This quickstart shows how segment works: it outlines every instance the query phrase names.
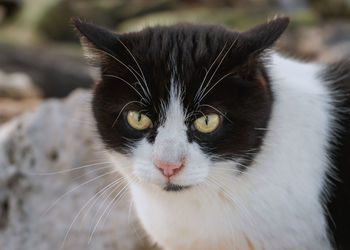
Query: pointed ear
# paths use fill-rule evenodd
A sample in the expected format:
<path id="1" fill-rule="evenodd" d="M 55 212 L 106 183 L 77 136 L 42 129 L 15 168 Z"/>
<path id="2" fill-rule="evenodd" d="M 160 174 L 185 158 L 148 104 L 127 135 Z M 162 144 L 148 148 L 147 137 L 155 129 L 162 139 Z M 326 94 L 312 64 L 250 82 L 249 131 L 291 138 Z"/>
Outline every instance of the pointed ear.
<path id="1" fill-rule="evenodd" d="M 271 47 L 274 43 L 281 35 L 284 32 L 288 25 L 290 20 L 289 17 L 280 17 L 272 20 L 263 24 L 258 25 L 244 32 L 240 33 L 240 39 L 241 43 L 240 46 L 242 46 L 249 56 L 258 54 L 267 48 Z"/>
<path id="2" fill-rule="evenodd" d="M 71 22 L 74 26 L 76 31 L 80 38 L 81 43 L 83 47 L 85 56 L 88 58 L 89 62 L 93 64 L 93 66 L 102 66 L 102 64 L 107 63 L 111 58 L 115 57 L 117 52 L 118 52 L 119 42 L 118 34 L 114 33 L 102 28 L 95 25 L 83 22 L 77 18 L 71 18 Z"/>

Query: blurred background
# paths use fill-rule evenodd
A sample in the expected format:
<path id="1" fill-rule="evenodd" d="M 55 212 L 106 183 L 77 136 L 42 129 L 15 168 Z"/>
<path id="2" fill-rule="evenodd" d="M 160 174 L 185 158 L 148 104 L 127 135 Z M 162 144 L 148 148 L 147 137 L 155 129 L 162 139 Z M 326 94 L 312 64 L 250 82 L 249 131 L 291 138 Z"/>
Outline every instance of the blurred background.
<path id="1" fill-rule="evenodd" d="M 221 24 L 236 30 L 242 30 L 272 18 L 276 15 L 287 15 L 291 17 L 291 23 L 286 32 L 278 42 L 278 49 L 297 58 L 327 62 L 331 62 L 350 57 L 350 0 L 145 0 L 0 0 L 0 250 L 44 249 L 155 249 L 154 245 L 148 244 L 138 226 L 132 211 L 132 204 L 128 200 L 122 201 L 119 208 L 111 207 L 111 212 L 103 227 L 96 227 L 96 234 L 88 245 L 87 242 L 91 231 L 91 221 L 85 222 L 79 216 L 79 212 L 86 202 L 103 187 L 106 181 L 97 178 L 105 173 L 101 166 L 105 162 L 102 148 L 95 141 L 91 133 L 93 129 L 89 111 L 89 90 L 93 85 L 92 71 L 87 66 L 83 59 L 79 42 L 69 22 L 70 17 L 76 17 L 121 32 L 137 30 L 151 24 L 170 24 L 183 21 Z M 66 171 L 64 175 L 39 176 L 35 173 L 58 172 L 62 170 Z M 43 215 L 42 211 L 56 203 L 60 204 L 53 212 Z M 69 170 L 85 165 L 97 166 L 92 169 L 79 168 L 79 174 Z M 66 191 L 72 191 L 58 202 L 54 201 Z M 95 215 L 101 213 L 101 209 L 91 206 L 95 210 Z M 94 178 L 98 181 L 91 181 L 87 186 L 82 184 Z M 111 197 L 106 197 L 107 205 Z M 97 217 L 90 214 L 88 218 Z"/>
<path id="2" fill-rule="evenodd" d="M 237 30 L 244 29 L 278 15 L 289 15 L 292 21 L 286 33 L 279 42 L 279 47 L 293 55 L 304 58 L 328 61 L 332 61 L 349 55 L 350 39 L 350 0 L 214 0 L 80 0 L 0 0 L 0 97 L 11 97 L 15 100 L 21 99 L 21 103 L 8 100 L 9 106 L 0 99 L 0 122 L 4 122 L 21 111 L 36 105 L 38 99 L 53 97 L 61 98 L 66 96 L 74 89 L 79 87 L 90 88 L 93 82 L 82 59 L 80 46 L 69 22 L 70 17 L 79 17 L 85 20 L 122 32 L 139 29 L 156 23 L 169 24 L 181 21 L 188 21 L 202 23 L 218 23 Z M 24 88 L 15 93 L 11 88 Z M 29 88 L 30 82 L 35 86 Z M 10 90 L 5 89 L 11 84 Z"/>

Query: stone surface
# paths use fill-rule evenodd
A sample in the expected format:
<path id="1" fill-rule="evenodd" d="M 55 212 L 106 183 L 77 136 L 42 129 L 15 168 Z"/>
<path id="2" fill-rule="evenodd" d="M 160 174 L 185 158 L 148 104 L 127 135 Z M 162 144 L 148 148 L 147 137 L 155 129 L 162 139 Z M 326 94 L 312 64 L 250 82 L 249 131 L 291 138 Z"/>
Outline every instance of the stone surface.
<path id="1" fill-rule="evenodd" d="M 117 193 L 123 189 L 123 185 L 117 186 L 112 195 L 108 196 L 114 187 L 104 194 L 100 190 L 120 177 L 115 173 L 109 173 L 114 170 L 108 162 L 101 147 L 96 140 L 89 107 L 90 95 L 88 91 L 78 90 L 64 101 L 52 100 L 45 101 L 35 110 L 20 116 L 0 126 L 0 249 L 13 250 L 61 250 L 76 250 L 85 249 L 104 250 L 150 249 L 145 242 L 145 236 L 137 225 L 136 218 L 133 212 L 128 195 L 124 198 L 112 209 L 110 213 L 102 218 L 90 242 L 89 240 L 92 229 Z M 98 201 L 92 198 L 96 194 L 100 194 Z M 90 199 L 92 207 L 86 204 Z M 91 165 L 80 169 L 82 165 Z"/>
<path id="2" fill-rule="evenodd" d="M 279 45 L 284 51 L 288 51 L 290 55 L 295 56 L 298 58 L 327 62 L 334 62 L 340 60 L 348 60 L 350 55 L 350 25 L 348 22 L 340 21 L 334 21 L 315 25 L 303 27 L 296 30 L 290 30 L 283 35 L 279 41 Z"/>
<path id="3" fill-rule="evenodd" d="M 93 84 L 93 80 L 90 75 L 89 69 L 81 56 L 81 50 L 78 51 L 77 55 L 70 54 L 59 47 L 29 47 L 6 45 L 0 45 L 0 69 L 8 74 L 18 72 L 22 72 L 29 76 L 35 85 L 40 91 L 44 97 L 65 97 L 73 90 L 77 88 L 90 88 Z"/>
<path id="4" fill-rule="evenodd" d="M 29 110 L 31 110 L 35 108 L 39 103 L 41 99 L 35 98 L 28 98 L 24 99 L 16 100 L 9 98 L 0 98 L 0 124 L 1 124 L 11 119 L 16 116 L 17 116 Z"/>
<path id="5" fill-rule="evenodd" d="M 27 74 L 20 72 L 16 72 L 7 74 L 7 73 L 0 71 L 0 98 L 3 97 L 8 97 L 16 99 L 31 98 L 40 96 L 40 92 L 38 88 L 34 85 L 31 79 Z"/>
<path id="6" fill-rule="evenodd" d="M 0 124 L 3 123 L 20 114 L 35 107 L 39 103 L 41 94 L 40 90 L 34 85 L 30 77 L 26 74 L 21 72 L 7 73 L 0 71 Z"/>

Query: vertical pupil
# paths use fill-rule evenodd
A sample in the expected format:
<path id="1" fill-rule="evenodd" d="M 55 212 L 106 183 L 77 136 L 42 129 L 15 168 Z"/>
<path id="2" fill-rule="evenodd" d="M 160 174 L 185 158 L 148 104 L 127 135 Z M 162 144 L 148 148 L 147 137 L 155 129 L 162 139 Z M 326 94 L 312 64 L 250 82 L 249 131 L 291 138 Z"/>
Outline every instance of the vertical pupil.
<path id="1" fill-rule="evenodd" d="M 141 118 L 141 113 L 138 113 L 138 122 L 140 122 Z"/>
<path id="2" fill-rule="evenodd" d="M 205 116 L 205 122 L 207 126 L 208 124 L 208 120 L 209 120 L 208 116 Z"/>

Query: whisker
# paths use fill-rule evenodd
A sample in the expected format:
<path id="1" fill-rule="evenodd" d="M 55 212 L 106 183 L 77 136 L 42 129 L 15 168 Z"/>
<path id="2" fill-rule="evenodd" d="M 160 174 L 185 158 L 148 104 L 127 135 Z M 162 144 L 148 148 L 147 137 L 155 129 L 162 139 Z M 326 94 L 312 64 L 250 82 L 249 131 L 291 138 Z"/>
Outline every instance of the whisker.
<path id="1" fill-rule="evenodd" d="M 127 184 L 126 186 L 122 188 L 107 206 L 100 217 L 99 218 L 93 229 L 92 233 L 90 235 L 88 242 L 89 245 L 97 228 L 101 220 L 107 211 L 112 206 L 114 202 L 119 196 L 128 186 Z"/>
<path id="2" fill-rule="evenodd" d="M 102 170 L 107 169 L 112 167 L 110 166 L 105 166 L 103 167 L 96 168 L 94 169 L 88 170 L 82 174 L 78 176 L 73 178 L 71 181 L 72 182 L 78 181 L 78 180 L 84 176 L 87 176 L 92 173 L 101 171 Z"/>
<path id="3" fill-rule="evenodd" d="M 215 86 L 228 76 L 233 74 L 233 72 L 228 73 L 226 74 L 213 84 L 213 85 L 209 90 L 205 92 L 201 98 L 200 97 L 199 102 L 203 100 L 210 92 Z"/>
<path id="4" fill-rule="evenodd" d="M 194 99 L 194 102 L 196 102 L 198 98 L 198 95 L 201 93 L 203 85 L 211 69 L 216 62 L 223 52 L 227 44 L 227 43 L 226 41 L 222 49 L 211 65 L 207 71 L 206 69 L 206 73 L 201 83 L 200 87 L 199 87 Z"/>
<path id="5" fill-rule="evenodd" d="M 113 170 L 113 171 L 108 172 L 93 178 L 77 186 L 66 192 L 53 202 L 53 203 L 50 207 L 45 210 L 44 214 L 46 214 L 61 200 L 69 194 L 73 192 L 79 188 L 98 179 L 113 173 L 117 172 L 117 170 Z"/>
<path id="6" fill-rule="evenodd" d="M 144 106 L 144 104 L 142 102 L 138 101 L 131 101 L 127 103 L 123 106 L 123 107 L 118 114 L 118 115 L 115 121 L 113 122 L 112 127 L 113 128 L 119 118 L 121 114 L 127 106 L 133 103 L 138 103 Z"/>
<path id="7" fill-rule="evenodd" d="M 108 190 L 116 186 L 117 186 L 116 188 L 120 187 L 119 186 L 118 184 L 121 184 L 125 179 L 125 177 L 121 177 L 117 179 L 104 188 L 105 190 L 97 196 L 96 197 L 95 201 L 91 204 L 84 216 L 83 219 L 85 218 L 88 213 L 89 215 L 89 213 L 92 208 L 96 204 L 100 197 L 104 196 L 104 194 L 108 192 Z M 95 217 L 94 215 L 93 218 Z"/>
<path id="8" fill-rule="evenodd" d="M 88 205 L 99 193 L 104 192 L 105 189 L 112 187 L 115 181 L 114 181 L 104 188 L 98 192 L 86 202 L 83 206 L 78 212 L 76 216 L 75 216 L 66 233 L 61 245 L 60 250 L 62 250 L 64 246 L 70 232 L 74 224 L 79 217 L 82 212 Z"/>
<path id="9" fill-rule="evenodd" d="M 118 40 L 127 51 L 133 59 L 137 66 L 142 76 L 142 77 L 140 76 L 144 81 L 146 87 L 148 91 L 149 95 L 151 95 L 150 91 L 149 90 L 148 85 L 143 72 L 142 69 L 134 56 L 126 45 L 118 38 L 117 38 Z"/>
<path id="10" fill-rule="evenodd" d="M 115 78 L 120 80 L 125 83 L 133 89 L 141 98 L 141 100 L 145 100 L 148 101 L 148 100 L 144 98 L 138 90 L 130 83 L 124 79 L 120 77 L 113 75 L 107 74 L 103 74 L 103 76 Z M 138 83 L 140 82 L 135 82 Z"/>
<path id="11" fill-rule="evenodd" d="M 143 79 L 137 71 L 133 68 L 130 68 L 136 73 L 134 74 L 138 74 L 141 78 L 143 80 L 144 86 L 145 86 L 149 97 L 151 96 L 151 94 L 145 79 Z"/>
<path id="12" fill-rule="evenodd" d="M 103 229 L 105 224 L 107 220 L 107 219 L 110 215 L 113 210 L 113 208 L 118 206 L 118 204 L 127 196 L 129 189 L 130 191 L 129 185 L 126 185 L 124 190 L 123 191 L 119 196 L 119 198 L 114 201 L 111 206 L 107 212 L 105 216 L 105 219 L 102 224 L 101 226 Z"/>
<path id="13" fill-rule="evenodd" d="M 112 196 L 115 191 L 123 185 L 124 185 L 127 180 L 125 176 L 118 184 L 109 194 L 104 197 L 94 215 L 95 216 L 91 216 L 94 218 L 97 217 L 97 216 L 101 210 L 105 205 L 106 201 Z M 95 204 L 97 201 L 98 200 L 95 200 Z M 91 228 L 92 230 L 92 226 L 91 224 Z M 103 195 L 102 193 L 101 196 Z"/>
<path id="14" fill-rule="evenodd" d="M 66 170 L 54 171 L 55 172 L 41 173 L 28 173 L 28 175 L 31 175 L 46 176 L 58 174 L 63 174 L 78 170 L 85 168 L 91 167 L 94 166 L 109 164 L 112 164 L 112 162 L 98 162 L 100 163 L 95 163 L 86 165 L 79 167 L 74 168 Z"/>
<path id="15" fill-rule="evenodd" d="M 223 116 L 225 118 L 231 123 L 233 123 L 225 114 L 218 109 L 210 105 L 206 104 L 200 104 L 199 107 L 204 106 L 209 107 L 213 109 Z"/>
<path id="16" fill-rule="evenodd" d="M 139 80 L 140 80 L 138 76 L 134 73 L 135 69 L 131 70 L 132 67 L 130 65 L 130 67 L 128 66 L 119 59 L 108 52 L 107 52 L 103 50 L 101 51 L 106 54 L 121 64 L 130 71 L 135 78 L 140 84 L 140 86 L 142 90 L 146 96 L 146 97 L 150 98 L 150 96 L 148 96 L 148 94 Z"/>
<path id="17" fill-rule="evenodd" d="M 226 57 L 228 53 L 236 42 L 238 41 L 238 36 L 237 34 L 237 38 L 233 41 L 228 49 L 221 59 L 219 63 L 216 68 L 211 77 L 208 81 L 205 87 L 203 88 L 202 92 L 204 95 L 205 91 L 210 84 L 210 83 L 215 75 L 217 71 L 220 67 L 222 63 Z M 203 99 L 201 94 L 199 98 L 201 100 Z"/>

